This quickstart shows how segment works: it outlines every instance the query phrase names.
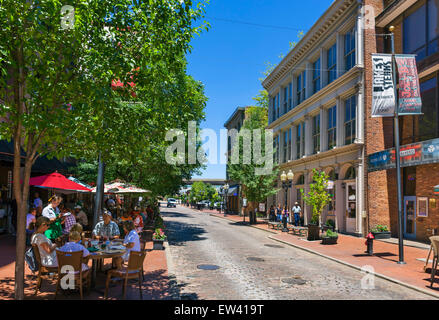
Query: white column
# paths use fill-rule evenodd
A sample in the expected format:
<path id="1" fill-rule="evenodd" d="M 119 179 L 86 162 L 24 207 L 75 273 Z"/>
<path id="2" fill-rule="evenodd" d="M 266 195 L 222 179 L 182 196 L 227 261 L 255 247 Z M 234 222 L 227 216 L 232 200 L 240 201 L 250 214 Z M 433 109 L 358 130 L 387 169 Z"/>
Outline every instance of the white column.
<path id="1" fill-rule="evenodd" d="M 306 226 L 311 219 L 312 211 L 311 207 L 304 202 L 303 214 L 304 218 L 304 225 Z M 306 196 L 310 190 L 309 183 L 310 185 L 309 178 L 309 174 L 308 170 L 305 170 L 304 175 L 304 179 L 305 181 L 304 192 Z"/>
<path id="2" fill-rule="evenodd" d="M 291 149 L 292 159 L 295 160 L 297 159 L 297 149 L 296 145 L 297 133 L 297 127 L 295 126 L 293 126 L 291 127 L 292 131 L 292 141 L 291 145 L 292 151 Z"/>
<path id="3" fill-rule="evenodd" d="M 337 78 L 338 78 L 345 73 L 345 69 L 344 52 L 344 35 L 338 32 L 336 34 L 336 46 L 337 58 L 336 56 L 337 62 Z"/>
<path id="4" fill-rule="evenodd" d="M 336 207 L 336 228 L 340 231 L 346 231 L 345 226 L 346 206 L 345 195 L 346 189 L 343 189 L 342 186 L 343 181 L 338 179 L 335 183 L 335 187 Z"/>
<path id="5" fill-rule="evenodd" d="M 321 70 L 321 88 L 323 89 L 326 85 L 328 82 L 328 72 L 326 71 L 327 69 L 327 51 L 325 48 L 321 48 L 320 51 Z"/>
<path id="6" fill-rule="evenodd" d="M 305 119 L 305 133 L 304 137 L 305 149 L 305 153 L 303 153 L 307 156 L 312 155 L 312 150 L 313 148 L 312 143 L 313 145 L 312 132 L 312 118 L 308 116 L 306 116 Z"/>
<path id="7" fill-rule="evenodd" d="M 328 121 L 327 114 L 327 110 L 321 106 L 320 111 L 320 151 L 322 152 L 327 151 L 328 147 L 327 130 Z"/>
<path id="8" fill-rule="evenodd" d="M 356 26 L 356 37 L 355 41 L 356 49 L 356 64 L 361 67 L 365 66 L 364 65 L 364 47 L 363 45 L 364 41 L 363 32 L 364 34 L 363 28 L 364 24 L 364 20 L 363 16 L 360 11 L 357 17 Z M 361 5 L 360 8 L 361 10 Z"/>
<path id="9" fill-rule="evenodd" d="M 364 95 L 363 84 L 359 84 L 359 89 L 357 94 L 356 113 L 356 142 L 359 143 L 363 143 L 364 141 Z"/>
<path id="10" fill-rule="evenodd" d="M 283 155 L 284 151 L 283 149 L 284 133 L 283 131 L 279 131 L 280 138 L 279 141 L 279 164 L 283 163 Z"/>
<path id="11" fill-rule="evenodd" d="M 356 187 L 357 206 L 356 227 L 356 233 L 358 234 L 362 234 L 363 230 L 363 219 L 362 214 L 364 210 L 364 192 L 365 188 L 364 183 L 364 165 L 363 160 L 359 162 L 357 170 Z"/>
<path id="12" fill-rule="evenodd" d="M 313 75 L 312 64 L 310 61 L 306 61 L 305 65 L 306 67 L 306 73 L 305 71 L 306 77 L 306 81 L 305 86 L 306 84 L 305 95 L 305 99 L 306 99 L 312 96 L 312 77 Z"/>
<path id="13" fill-rule="evenodd" d="M 337 97 L 336 108 L 336 122 L 337 120 L 336 127 L 336 147 L 340 147 L 344 145 L 344 101 L 339 97 Z"/>

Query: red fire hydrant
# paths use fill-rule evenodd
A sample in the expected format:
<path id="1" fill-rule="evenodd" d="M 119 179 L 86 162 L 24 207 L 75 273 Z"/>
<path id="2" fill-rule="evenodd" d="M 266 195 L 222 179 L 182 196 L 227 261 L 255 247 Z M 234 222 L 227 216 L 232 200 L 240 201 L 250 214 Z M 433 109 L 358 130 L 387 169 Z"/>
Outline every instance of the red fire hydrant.
<path id="1" fill-rule="evenodd" d="M 365 245 L 367 246 L 367 250 L 366 253 L 371 256 L 373 255 L 373 245 L 374 235 L 371 233 L 369 233 L 366 238 L 366 240 Z"/>

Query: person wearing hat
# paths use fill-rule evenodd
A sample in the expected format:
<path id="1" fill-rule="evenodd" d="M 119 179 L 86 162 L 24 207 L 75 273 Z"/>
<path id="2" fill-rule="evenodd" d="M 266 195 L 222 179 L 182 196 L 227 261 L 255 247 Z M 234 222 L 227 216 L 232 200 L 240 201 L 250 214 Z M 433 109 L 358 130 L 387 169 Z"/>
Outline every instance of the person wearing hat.
<path id="1" fill-rule="evenodd" d="M 88 218 L 84 211 L 82 211 L 82 208 L 79 204 L 74 207 L 74 214 L 78 223 L 80 223 L 84 228 L 88 226 Z"/>
<path id="2" fill-rule="evenodd" d="M 299 226 L 300 222 L 301 208 L 298 202 L 295 202 L 295 204 L 291 210 L 294 215 L 294 224 L 295 226 Z"/>
<path id="3" fill-rule="evenodd" d="M 104 209 L 102 215 L 103 221 L 98 222 L 95 227 L 92 233 L 93 237 L 98 239 L 101 238 L 107 240 L 111 238 L 119 238 L 120 234 L 119 228 L 117 224 L 113 221 L 112 222 L 112 217 L 110 212 Z"/>

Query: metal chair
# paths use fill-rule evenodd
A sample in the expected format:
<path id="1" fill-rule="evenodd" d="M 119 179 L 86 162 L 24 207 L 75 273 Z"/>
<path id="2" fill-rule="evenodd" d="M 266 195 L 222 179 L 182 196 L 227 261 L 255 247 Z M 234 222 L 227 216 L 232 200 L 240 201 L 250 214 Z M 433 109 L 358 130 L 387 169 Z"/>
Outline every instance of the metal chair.
<path id="1" fill-rule="evenodd" d="M 138 278 L 139 284 L 139 291 L 141 299 L 143 299 L 142 290 L 142 278 L 141 274 L 144 260 L 147 253 L 143 251 L 139 252 L 135 251 L 131 251 L 129 257 L 128 266 L 120 270 L 109 270 L 106 282 L 105 297 L 106 300 L 108 296 L 108 292 L 109 284 L 113 277 L 119 278 L 118 280 L 124 280 L 123 289 L 123 298 L 126 299 L 126 288 L 128 279 L 134 279 Z"/>
<path id="2" fill-rule="evenodd" d="M 57 250 L 56 249 L 56 253 L 58 262 L 58 278 L 55 295 L 55 299 L 56 299 L 60 286 L 61 279 L 67 275 L 73 275 L 75 280 L 75 286 L 78 282 L 79 286 L 81 301 L 83 298 L 83 287 L 84 281 L 87 285 L 89 291 L 91 283 L 91 273 L 89 269 L 83 271 L 83 266 L 82 268 L 83 260 L 83 251 L 71 252 L 65 252 Z M 73 270 L 69 270 L 66 272 L 62 272 L 64 266 L 69 266 L 73 267 Z"/>
<path id="3" fill-rule="evenodd" d="M 439 236 L 433 236 L 428 239 L 430 239 L 433 250 L 433 259 L 431 273 L 431 283 L 430 288 L 434 287 L 433 286 L 434 280 L 436 273 L 438 265 L 439 255 L 438 257 L 439 251 Z"/>
<path id="4" fill-rule="evenodd" d="M 38 266 L 38 271 L 36 288 L 34 296 L 35 295 L 37 295 L 39 289 L 41 289 L 42 281 L 44 279 L 49 280 L 49 274 L 58 272 L 58 267 L 47 267 L 43 266 L 41 262 L 41 258 L 39 250 L 38 245 L 34 244 L 32 244 L 32 246 Z"/>

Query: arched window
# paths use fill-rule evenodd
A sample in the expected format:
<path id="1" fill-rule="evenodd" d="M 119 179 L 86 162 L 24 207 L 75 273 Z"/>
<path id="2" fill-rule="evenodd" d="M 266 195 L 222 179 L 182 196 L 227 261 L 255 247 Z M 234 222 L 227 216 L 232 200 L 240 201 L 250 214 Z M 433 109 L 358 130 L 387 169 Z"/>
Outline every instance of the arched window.
<path id="1" fill-rule="evenodd" d="M 334 169 L 330 169 L 332 170 L 328 173 L 329 179 L 330 180 L 334 181 L 336 180 L 336 176 L 335 171 Z"/>
<path id="2" fill-rule="evenodd" d="M 345 180 L 352 180 L 356 178 L 356 171 L 354 167 L 352 165 L 347 171 L 345 175 Z"/>
<path id="3" fill-rule="evenodd" d="M 304 185 L 305 183 L 304 175 L 302 174 L 298 179 L 296 185 Z"/>

